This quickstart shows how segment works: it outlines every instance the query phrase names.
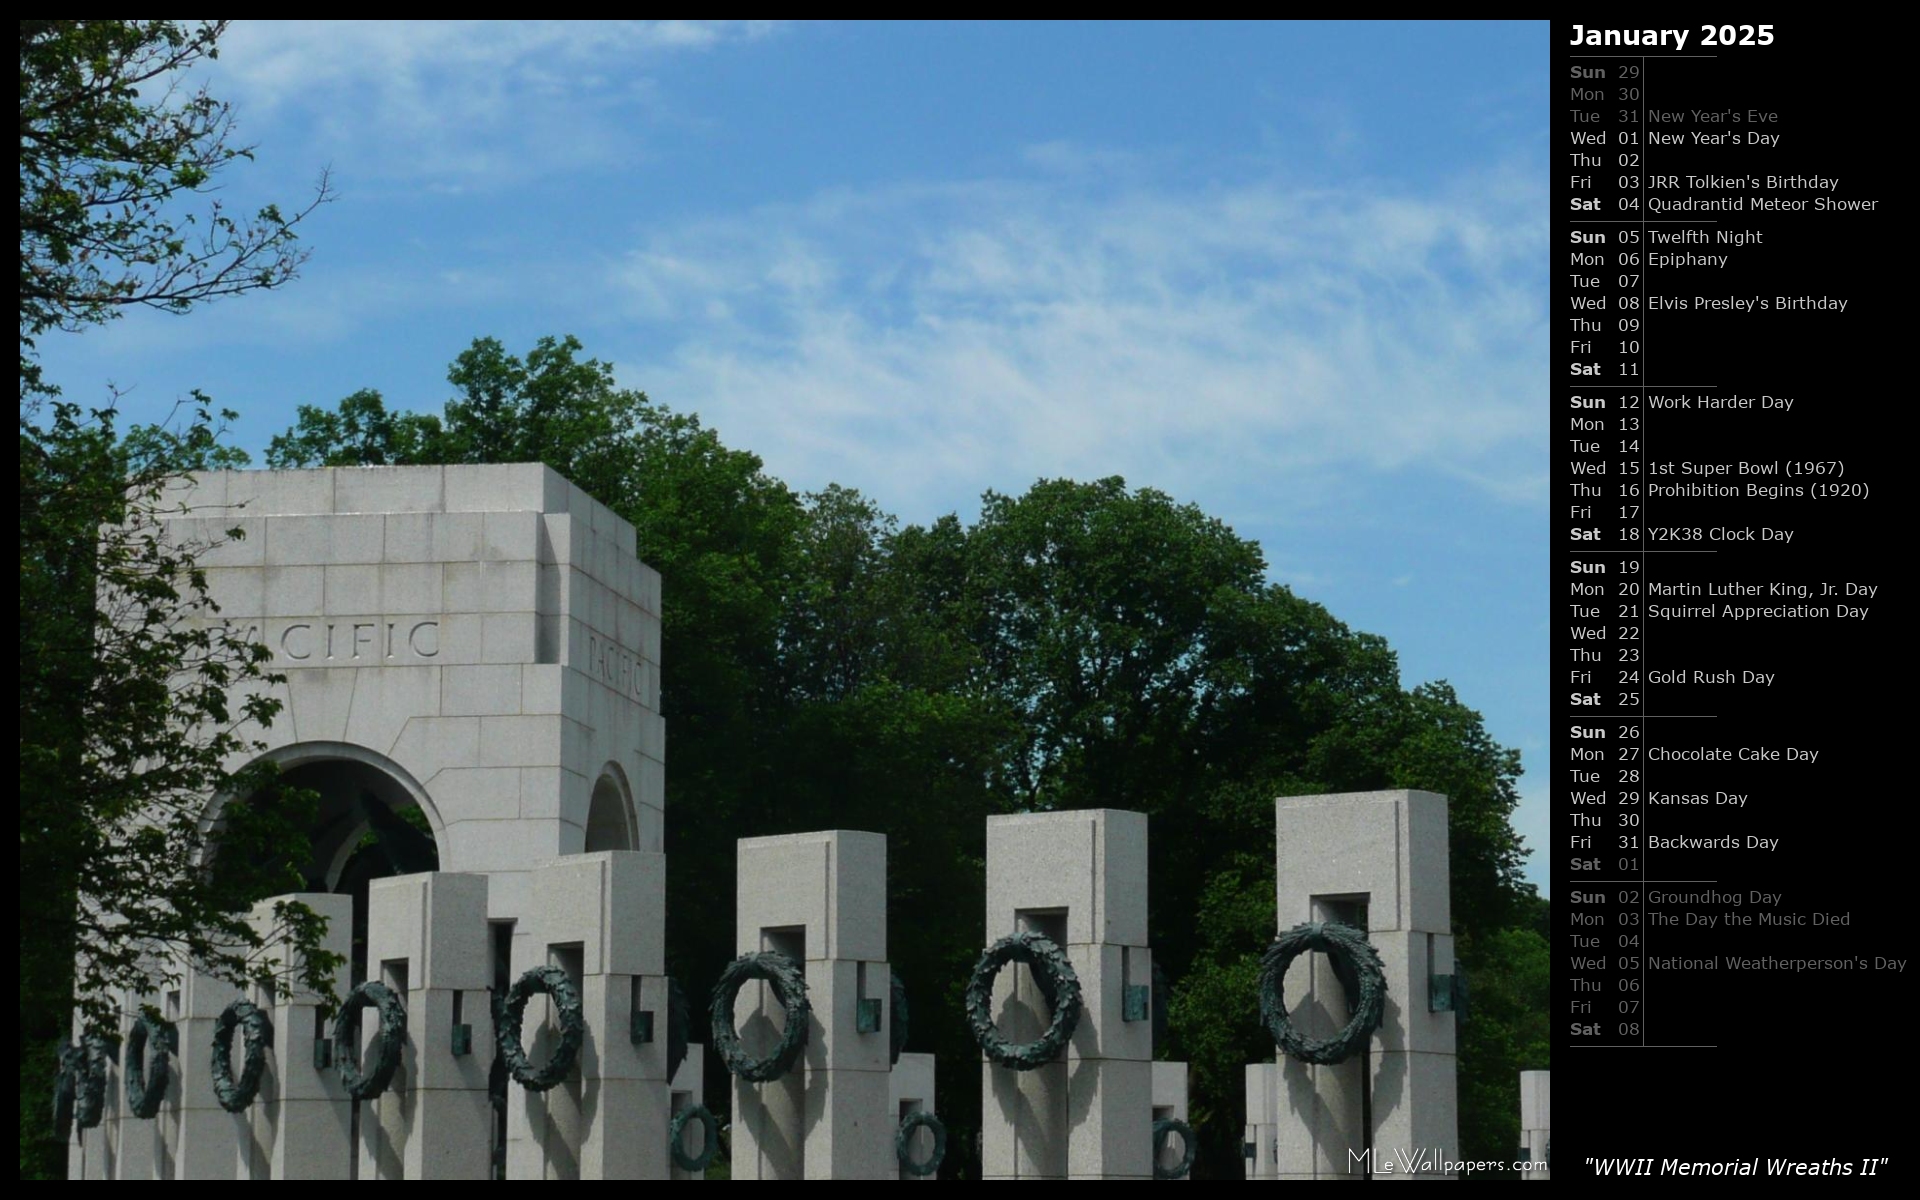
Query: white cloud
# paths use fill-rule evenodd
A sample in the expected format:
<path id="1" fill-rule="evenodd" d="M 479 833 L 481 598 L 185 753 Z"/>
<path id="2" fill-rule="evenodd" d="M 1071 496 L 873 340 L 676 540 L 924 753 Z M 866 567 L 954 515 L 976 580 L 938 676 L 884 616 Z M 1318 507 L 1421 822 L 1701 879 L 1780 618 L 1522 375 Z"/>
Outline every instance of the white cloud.
<path id="1" fill-rule="evenodd" d="M 734 441 L 760 450 L 776 473 L 804 486 L 851 479 L 907 511 L 978 490 L 983 468 L 1020 486 L 1040 475 L 1117 474 L 1193 496 L 1324 498 L 1346 472 L 1440 471 L 1512 502 L 1537 502 L 1545 493 L 1545 197 L 1533 171 L 1480 176 L 1433 195 L 1296 187 L 1278 179 L 1217 188 L 1139 185 L 1099 195 L 1065 181 L 910 186 L 846 193 L 665 232 L 629 253 L 611 275 L 633 314 L 674 347 L 623 372 L 669 403 L 703 412 Z"/>
<path id="2" fill-rule="evenodd" d="M 218 94 L 234 100 L 252 128 L 271 120 L 306 127 L 325 155 L 353 178 L 405 177 L 410 183 L 454 191 L 466 184 L 524 177 L 532 171 L 607 161 L 633 154 L 632 113 L 658 105 L 647 70 L 664 56 L 707 50 L 727 42 L 757 39 L 775 31 L 771 22 L 613 21 L 264 21 L 236 23 L 222 41 Z"/>

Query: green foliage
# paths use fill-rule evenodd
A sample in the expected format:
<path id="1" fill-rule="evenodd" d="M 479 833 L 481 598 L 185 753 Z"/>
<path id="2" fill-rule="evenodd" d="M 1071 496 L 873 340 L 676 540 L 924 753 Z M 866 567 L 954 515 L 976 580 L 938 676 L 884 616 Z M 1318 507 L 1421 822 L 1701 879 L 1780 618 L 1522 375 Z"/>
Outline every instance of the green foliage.
<path id="1" fill-rule="evenodd" d="M 217 622 L 196 558 L 234 531 L 171 541 L 164 532 L 167 481 L 184 471 L 244 464 L 198 392 L 183 420 L 118 431 L 111 403 L 95 413 L 65 402 L 36 359 L 37 340 L 52 331 L 79 331 L 139 305 L 182 314 L 204 301 L 285 284 L 305 261 L 294 230 L 330 194 L 324 176 L 310 205 L 290 215 L 269 204 L 250 217 L 231 215 L 216 194 L 224 170 L 251 154 L 234 142 L 231 108 L 184 81 L 184 72 L 215 55 L 225 22 L 22 20 L 21 30 L 20 273 L 21 558 L 20 573 L 20 1041 L 23 1178 L 63 1175 L 63 1152 L 44 1124 L 56 1043 L 68 1033 L 75 1008 L 85 1029 L 101 1034 L 118 1026 L 111 990 L 158 991 L 179 957 L 236 982 L 269 974 L 275 942 L 306 953 L 307 984 L 328 991 L 334 961 L 318 951 L 320 920 L 302 905 L 281 906 L 275 935 L 264 940 L 242 917 L 259 898 L 296 889 L 311 796 L 287 790 L 269 804 L 228 804 L 212 828 L 202 827 L 209 798 L 272 789 L 271 770 L 226 771 L 257 748 L 254 735 L 276 712 L 262 651 Z M 224 848 L 218 870 L 207 870 L 214 840 Z"/>
<path id="2" fill-rule="evenodd" d="M 116 440 L 109 412 L 85 418 L 74 405 L 55 401 L 45 427 L 22 419 L 20 534 L 21 997 L 24 1039 L 59 1037 L 72 1004 L 88 1030 L 113 1032 L 119 1017 L 114 991 L 154 992 L 174 969 L 169 956 L 184 953 L 201 969 L 233 980 L 267 979 L 283 952 L 266 949 L 278 940 L 304 949 L 307 981 L 328 991 L 335 960 L 318 950 L 320 920 L 302 905 L 281 905 L 277 937 L 263 938 L 246 920 L 249 907 L 264 897 L 298 890 L 314 796 L 276 786 L 271 764 L 228 770 L 261 749 L 256 733 L 278 713 L 266 651 L 220 621 L 197 560 L 213 543 L 242 535 L 238 528 L 200 538 L 170 536 L 163 518 L 180 513 L 165 491 L 177 468 L 167 446 L 206 447 L 218 428 L 204 409 L 186 430 L 133 445 Z M 209 798 L 259 794 L 274 802 L 228 804 L 208 826 Z M 206 870 L 217 842 L 220 870 Z"/>
<path id="3" fill-rule="evenodd" d="M 455 389 L 442 416 L 390 412 L 378 390 L 362 389 L 330 409 L 304 404 L 297 409 L 295 428 L 271 441 L 266 457 L 270 467 L 543 461 L 595 496 L 619 496 L 635 482 L 637 439 L 649 410 L 644 394 L 617 388 L 610 364 L 578 357 L 583 346 L 572 337 L 542 338 L 524 360 L 507 352 L 499 340 L 482 337 L 459 355 L 447 374 Z"/>
<path id="4" fill-rule="evenodd" d="M 443 425 L 439 417 L 389 413 L 379 392 L 365 388 L 343 399 L 333 411 L 307 405 L 298 406 L 296 429 L 273 439 L 267 452 L 267 465 L 272 468 L 295 466 L 382 466 L 447 460 Z"/>
<path id="5" fill-rule="evenodd" d="M 1523 1070 L 1546 1069 L 1550 1066 L 1551 1035 L 1549 1026 L 1552 986 L 1545 902 L 1530 898 L 1528 923 L 1458 939 L 1455 948 L 1471 977 L 1473 1015 L 1460 1028 L 1459 1095 L 1463 1159 L 1505 1162 L 1520 1143 L 1517 1075 Z"/>
<path id="6" fill-rule="evenodd" d="M 288 790 L 277 804 L 228 805 L 216 827 L 228 871 L 203 870 L 212 838 L 200 828 L 211 796 L 275 792 L 272 770 L 234 774 L 224 766 L 260 748 L 255 732 L 278 713 L 266 651 L 219 621 L 196 558 L 215 542 L 169 537 L 161 521 L 181 511 L 164 497 L 171 469 L 155 464 L 133 470 L 116 448 L 105 413 L 83 423 L 75 407 L 58 402 L 49 428 L 23 425 L 21 476 L 21 772 L 23 853 L 22 930 L 52 928 L 63 932 L 55 964 L 30 963 L 56 976 L 75 937 L 82 940 L 75 981 L 89 1023 L 109 1020 L 103 989 L 151 983 L 150 960 L 160 947 L 176 946 L 241 978 L 262 969 L 251 957 L 260 944 L 241 913 L 260 897 L 297 889 L 311 796 Z M 220 540 L 244 536 L 237 527 L 212 536 Z M 194 439 L 211 425 L 203 410 Z"/>
<path id="7" fill-rule="evenodd" d="M 207 300 L 280 285 L 293 277 L 306 255 L 296 247 L 296 226 L 331 195 L 324 179 L 310 205 L 290 215 L 269 204 L 250 217 L 234 217 L 215 194 L 222 170 L 251 156 L 251 149 L 234 144 L 231 106 L 183 83 L 184 72 L 215 56 L 226 21 L 23 20 L 20 24 L 21 113 L 20 204 L 21 353 L 24 388 L 40 386 L 38 368 L 29 362 L 33 340 L 50 329 L 73 330 L 109 319 L 133 305 L 179 313 Z"/>
<path id="8" fill-rule="evenodd" d="M 1476 1012 L 1463 1037 L 1463 1090 L 1477 1107 L 1462 1128 L 1470 1156 L 1506 1156 L 1519 1066 L 1545 1066 L 1545 992 L 1508 959 L 1533 943 L 1509 939 L 1544 907 L 1518 879 L 1524 850 L 1510 828 L 1520 761 L 1443 682 L 1403 688 L 1393 650 L 1267 578 L 1261 549 L 1193 506 L 1119 480 L 1042 480 L 1020 497 L 989 493 L 974 524 L 951 517 L 905 527 L 849 487 L 798 496 L 698 422 L 625 389 L 572 338 L 543 338 L 523 361 L 483 338 L 455 360 L 445 414 L 390 412 L 376 392 L 357 392 L 335 408 L 307 407 L 268 453 L 272 466 L 543 460 L 636 525 L 639 556 L 664 575 L 662 705 L 674 747 L 666 788 L 670 970 L 693 982 L 718 976 L 734 937 L 723 898 L 734 888 L 734 838 L 824 828 L 868 828 L 888 835 L 893 964 L 916 998 L 910 1049 L 936 1052 L 954 1155 L 943 1174 L 965 1174 L 978 1121 L 978 1052 L 967 1032 L 962 994 L 980 945 L 986 814 L 1099 805 L 1143 810 L 1152 816 L 1152 930 L 1156 957 L 1175 981 L 1167 1053 L 1190 1061 L 1199 1175 L 1238 1175 L 1243 1066 L 1274 1055 L 1256 1005 L 1260 954 L 1274 937 L 1274 798 L 1279 795 L 1416 786 L 1451 796 L 1455 920 L 1462 959 L 1474 976 Z"/>

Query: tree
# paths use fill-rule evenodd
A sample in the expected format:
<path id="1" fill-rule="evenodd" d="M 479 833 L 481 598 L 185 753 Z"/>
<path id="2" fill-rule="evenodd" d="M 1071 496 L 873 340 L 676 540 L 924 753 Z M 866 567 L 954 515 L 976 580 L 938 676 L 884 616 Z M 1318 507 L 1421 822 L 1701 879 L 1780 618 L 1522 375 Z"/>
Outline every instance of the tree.
<path id="1" fill-rule="evenodd" d="M 267 453 L 268 467 L 353 465 L 358 466 L 383 466 L 446 461 L 451 457 L 441 419 L 432 415 L 390 413 L 380 392 L 365 388 L 342 399 L 333 411 L 310 405 L 298 406 L 295 428 L 273 439 Z"/>
<path id="2" fill-rule="evenodd" d="M 279 709 L 266 650 L 219 620 L 197 560 L 234 529 L 199 540 L 169 534 L 167 489 L 183 462 L 201 462 L 217 452 L 217 430 L 204 408 L 182 433 L 148 430 L 138 439 L 118 440 L 108 416 L 84 421 L 74 405 L 56 401 L 50 425 L 22 438 L 20 514 L 20 928 L 23 1043 L 58 1038 L 70 1003 L 87 1029 L 108 1034 L 118 1029 L 118 992 L 156 992 L 182 954 L 199 970 L 237 981 L 267 979 L 285 952 L 268 949 L 270 939 L 304 950 L 308 984 L 328 992 L 335 960 L 316 949 L 324 927 L 304 905 L 279 906 L 279 938 L 265 938 L 246 920 L 249 907 L 264 897 L 299 890 L 314 797 L 276 786 L 271 763 L 231 770 L 262 748 L 250 731 L 269 724 Z M 205 824 L 210 799 L 221 795 L 259 798 L 226 805 L 217 824 Z"/>
<path id="3" fill-rule="evenodd" d="M 263 977 L 272 965 L 261 936 L 241 918 L 258 899 L 298 887 L 289 865 L 304 860 L 306 794 L 274 787 L 268 770 L 229 772 L 254 746 L 246 729 L 273 717 L 263 653 L 218 624 L 196 560 L 218 538 L 171 538 L 163 530 L 170 478 L 235 459 L 203 397 L 185 425 L 119 431 L 112 399 L 95 412 L 61 399 L 36 358 L 38 340 L 52 331 L 77 332 L 140 305 L 183 314 L 203 301 L 277 287 L 293 278 L 306 255 L 295 244 L 295 227 L 330 195 L 324 176 L 310 205 L 288 216 L 272 205 L 238 218 L 210 193 L 221 172 L 251 152 L 233 143 L 232 109 L 183 81 L 192 66 L 214 56 L 225 22 L 21 21 L 20 302 L 20 889 L 21 1176 L 62 1174 L 61 1148 L 46 1136 L 44 1116 L 55 1048 L 77 1010 L 91 1032 L 117 1028 L 114 991 L 155 992 L 183 954 L 199 969 L 236 981 Z M 279 934 L 306 960 L 309 982 L 326 991 L 332 960 L 317 950 L 321 926 L 305 906 L 283 906 Z M 257 795 L 253 802 L 228 804 L 217 827 L 202 828 L 206 804 L 215 794 Z"/>
<path id="4" fill-rule="evenodd" d="M 35 339 L 51 329 L 74 330 L 110 319 L 134 305 L 183 314 L 202 301 L 280 285 L 292 279 L 306 255 L 296 245 L 295 227 L 331 196 L 324 176 L 310 204 L 290 215 L 269 204 L 250 217 L 235 217 L 216 196 L 197 209 L 189 202 L 208 193 L 222 170 L 253 155 L 250 147 L 235 145 L 232 107 L 183 82 L 192 66 L 215 57 L 227 22 L 25 20 L 21 21 L 20 310 L 23 390 L 41 383 L 32 355 Z"/>
<path id="5" fill-rule="evenodd" d="M 263 748 L 251 732 L 269 724 L 282 706 L 268 689 L 285 680 L 266 671 L 270 652 L 220 621 L 197 560 L 238 528 L 201 540 L 171 535 L 161 521 L 182 511 L 166 499 L 179 455 L 191 455 L 216 438 L 210 415 L 202 409 L 184 434 L 157 445 L 151 432 L 139 459 L 115 444 L 111 427 L 82 422 L 70 405 L 59 406 L 53 426 L 22 451 L 20 586 L 23 621 L 21 647 L 22 944 L 25 951 L 53 950 L 54 964 L 33 962 L 22 978 L 72 976 L 76 1004 L 89 1027 L 110 1028 L 118 1014 L 110 989 L 149 990 L 165 970 L 155 960 L 182 950 L 201 968 L 236 980 L 268 978 L 261 938 L 246 925 L 246 911 L 258 898 L 299 889 L 312 796 L 276 789 L 272 765 L 226 769 Z M 215 826 L 203 824 L 212 797 L 264 795 L 276 802 L 227 805 Z M 309 967 L 318 983 L 331 966 L 321 954 Z"/>

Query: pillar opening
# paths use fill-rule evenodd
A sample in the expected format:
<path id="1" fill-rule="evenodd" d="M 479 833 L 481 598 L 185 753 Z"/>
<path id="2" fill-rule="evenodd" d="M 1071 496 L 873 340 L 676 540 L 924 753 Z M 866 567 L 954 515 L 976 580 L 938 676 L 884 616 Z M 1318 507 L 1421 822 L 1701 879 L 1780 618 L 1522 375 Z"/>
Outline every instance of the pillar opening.
<path id="1" fill-rule="evenodd" d="M 314 791 L 320 800 L 308 830 L 310 856 L 297 867 L 302 877 L 301 890 L 351 895 L 353 899 L 349 987 L 370 978 L 366 952 L 369 884 L 379 878 L 438 870 L 441 856 L 436 837 L 437 820 L 423 803 L 423 792 L 404 772 L 373 752 L 346 743 L 309 743 L 282 748 L 271 756 L 282 765 L 275 785 L 237 801 L 246 805 L 272 803 L 276 792 L 296 788 Z"/>
<path id="2" fill-rule="evenodd" d="M 628 790 L 617 765 L 608 764 L 595 785 L 591 795 L 584 844 L 585 852 L 637 849 Z"/>
<path id="3" fill-rule="evenodd" d="M 740 1023 L 739 1034 L 743 1048 L 750 1054 L 760 1058 L 771 1054 L 777 1047 L 784 1033 L 785 1021 L 784 1009 L 774 996 L 770 985 L 764 982 L 755 982 L 756 1002 L 750 1014 Z M 766 928 L 761 929 L 761 949 L 785 955 L 798 965 L 804 979 L 807 960 L 807 927 L 801 926 Z"/>
<path id="4" fill-rule="evenodd" d="M 495 1055 L 490 1071 L 489 1084 L 491 1137 L 490 1142 L 491 1175 L 494 1180 L 505 1180 L 507 1176 L 508 1123 L 507 1116 L 508 1076 L 504 1057 Z M 511 956 L 515 922 L 510 921 L 489 921 L 490 973 L 491 987 L 496 994 L 504 995 L 511 986 Z"/>
<path id="5" fill-rule="evenodd" d="M 1032 1041 L 1043 1035 L 1052 1019 L 1052 997 L 1039 976 L 1025 963 L 1012 964 L 1015 985 L 1001 1007 L 999 1024 L 1004 1036 L 1016 1042 Z M 1064 950 L 1067 944 L 1068 909 L 1061 907 L 1016 910 L 1017 931 L 1042 934 Z"/>

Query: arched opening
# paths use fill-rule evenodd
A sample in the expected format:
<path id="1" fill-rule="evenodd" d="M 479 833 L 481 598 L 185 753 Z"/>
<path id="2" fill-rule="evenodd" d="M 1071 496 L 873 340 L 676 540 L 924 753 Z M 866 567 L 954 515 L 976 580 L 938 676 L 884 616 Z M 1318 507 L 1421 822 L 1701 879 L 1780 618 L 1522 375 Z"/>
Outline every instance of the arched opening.
<path id="1" fill-rule="evenodd" d="M 372 881 L 391 876 L 438 870 L 440 858 L 436 834 L 440 822 L 423 790 L 404 769 L 370 750 L 342 743 L 306 743 L 280 749 L 267 756 L 282 767 L 275 787 L 306 789 L 318 794 L 318 806 L 308 830 L 311 854 L 301 871 L 304 890 L 352 895 L 353 903 L 349 981 L 354 985 L 367 979 L 368 888 Z M 254 803 L 262 798 L 254 793 L 241 802 Z"/>
<path id="2" fill-rule="evenodd" d="M 624 777 L 617 765 L 610 763 L 603 771 L 592 792 L 585 835 L 585 852 L 636 849 L 627 790 Z"/>

